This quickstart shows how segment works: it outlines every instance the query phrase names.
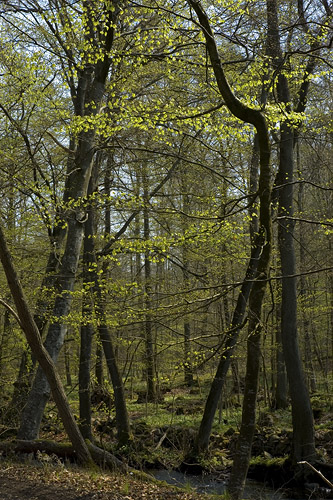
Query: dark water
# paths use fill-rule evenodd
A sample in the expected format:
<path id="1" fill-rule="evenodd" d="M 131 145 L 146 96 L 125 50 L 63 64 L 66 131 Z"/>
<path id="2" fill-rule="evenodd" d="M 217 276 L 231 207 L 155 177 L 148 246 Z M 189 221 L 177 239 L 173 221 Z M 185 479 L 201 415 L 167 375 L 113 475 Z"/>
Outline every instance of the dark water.
<path id="1" fill-rule="evenodd" d="M 207 475 L 203 476 L 196 476 L 184 474 L 176 471 L 160 470 L 150 470 L 149 473 L 153 475 L 156 479 L 167 482 L 167 483 L 181 487 L 188 485 L 194 488 L 201 493 L 210 493 L 221 494 L 226 492 L 226 485 L 223 481 L 218 481 L 216 477 Z M 292 500 L 284 497 L 281 491 L 275 491 L 263 485 L 263 484 L 252 481 L 248 481 L 243 496 L 244 498 L 256 500 Z"/>

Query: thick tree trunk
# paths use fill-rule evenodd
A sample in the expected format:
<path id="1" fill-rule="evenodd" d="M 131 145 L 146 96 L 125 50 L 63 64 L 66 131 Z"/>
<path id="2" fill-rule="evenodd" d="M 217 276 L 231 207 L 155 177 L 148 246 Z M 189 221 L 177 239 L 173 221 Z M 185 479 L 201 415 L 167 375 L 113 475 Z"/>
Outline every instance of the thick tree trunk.
<path id="1" fill-rule="evenodd" d="M 279 245 L 282 273 L 281 334 L 283 349 L 289 384 L 292 407 L 293 439 L 292 460 L 295 464 L 302 460 L 313 460 L 315 456 L 314 429 L 313 416 L 309 396 L 303 371 L 298 341 L 297 322 L 297 298 L 296 267 L 294 243 L 294 223 L 291 219 L 293 215 L 293 150 L 294 136 L 290 124 L 284 123 L 281 127 L 280 158 L 280 178 L 282 185 L 279 191 Z"/>
<path id="2" fill-rule="evenodd" d="M 71 304 L 79 256 L 82 242 L 83 228 L 82 222 L 76 219 L 77 215 L 75 214 L 70 217 L 69 224 L 67 242 L 60 272 L 59 285 L 59 293 L 56 299 L 52 317 L 59 319 L 50 324 L 44 346 L 55 363 L 64 341 L 66 330 L 66 326 L 63 320 L 69 313 Z M 29 398 L 22 414 L 21 423 L 18 434 L 18 439 L 35 439 L 38 437 L 40 425 L 45 406 L 48 400 L 50 391 L 48 382 L 41 367 L 39 365 L 29 396 Z M 84 195 L 80 188 L 78 197 Z M 82 185 L 86 179 L 84 177 L 79 187 L 83 187 Z M 90 175 L 90 169 L 87 169 L 86 175 Z"/>
<path id="3" fill-rule="evenodd" d="M 50 306 L 50 301 L 45 295 L 45 290 L 53 290 L 56 283 L 57 275 L 61 261 L 61 253 L 67 232 L 67 228 L 65 223 L 68 215 L 68 211 L 58 208 L 56 219 L 58 222 L 49 233 L 50 245 L 50 251 L 39 293 L 36 304 L 34 316 L 34 320 L 39 331 L 42 337 L 47 325 Z M 26 402 L 35 372 L 35 360 L 33 355 L 30 363 L 31 353 L 27 349 L 22 355 L 18 376 L 14 386 L 14 391 L 11 403 L 12 407 L 21 410 Z M 65 185 L 62 202 L 65 208 L 69 200 L 71 173 L 75 165 L 75 158 L 73 153 L 70 153 L 67 160 L 67 167 Z M 71 136 L 69 146 L 70 151 L 75 151 L 75 138 Z"/>
<path id="4" fill-rule="evenodd" d="M 92 127 L 86 131 L 82 131 L 78 135 L 77 147 L 74 162 L 74 167 L 71 171 L 70 188 L 68 192 L 68 200 L 73 202 L 69 208 L 67 240 L 59 274 L 58 291 L 53 311 L 54 322 L 50 324 L 45 342 L 45 346 L 54 362 L 56 360 L 64 340 L 66 329 L 64 318 L 69 314 L 83 235 L 83 224 L 86 216 L 84 202 L 87 192 L 95 149 L 96 128 Z M 115 21 L 119 12 L 116 4 L 113 10 L 105 8 L 105 28 L 106 32 L 100 47 L 102 56 L 95 64 L 85 63 L 85 67 L 80 71 L 77 88 L 71 88 L 74 108 L 76 116 L 91 118 L 99 113 L 104 95 L 105 85 L 111 62 L 109 55 L 113 42 Z M 39 367 L 32 387 L 27 404 L 23 412 L 18 437 L 25 439 L 33 439 L 38 436 L 40 424 L 45 406 L 49 396 L 49 388 L 46 378 Z M 87 10 L 94 6 L 87 4 Z M 85 37 L 90 37 L 88 32 Z"/>
<path id="5" fill-rule="evenodd" d="M 315 456 L 313 416 L 309 397 L 303 372 L 298 340 L 297 323 L 297 300 L 296 261 L 294 243 L 293 200 L 294 188 L 293 184 L 294 168 L 294 124 L 285 117 L 280 126 L 280 131 L 279 186 L 279 225 L 278 236 L 282 275 L 281 328 L 281 336 L 284 356 L 288 378 L 292 407 L 293 439 L 292 460 L 295 464 L 302 460 L 312 460 Z M 278 101 L 284 105 L 287 112 L 291 110 L 291 101 L 288 83 L 283 68 L 278 25 L 278 14 L 276 0 L 267 0 L 268 38 L 268 53 L 272 57 L 274 67 L 279 71 L 277 83 L 277 93 Z M 301 95 L 303 112 L 305 106 L 306 96 L 303 92 Z"/>
<path id="6" fill-rule="evenodd" d="M 89 451 L 76 423 L 70 408 L 60 379 L 55 364 L 43 345 L 41 339 L 40 334 L 29 309 L 23 291 L 12 262 L 11 256 L 8 249 L 3 231 L 0 225 L 0 257 L 16 307 L 20 324 L 25 334 L 32 351 L 43 370 L 51 387 L 53 396 L 66 431 L 70 439 L 77 454 L 79 461 L 83 464 L 93 463 Z"/>
<path id="7" fill-rule="evenodd" d="M 305 261 L 306 245 L 307 244 L 305 239 L 306 231 L 304 223 L 300 221 L 299 226 L 299 258 L 301 275 L 300 278 L 300 288 L 299 292 L 301 301 L 302 327 L 304 334 L 304 340 L 305 350 L 304 348 L 307 383 L 310 392 L 314 393 L 316 390 L 316 378 L 313 360 L 314 355 L 312 346 L 313 340 L 310 335 L 310 323 L 307 308 L 309 300 L 309 296 L 306 277 L 303 273 L 306 269 Z M 300 182 L 298 189 L 298 210 L 301 214 L 304 209 L 304 183 Z M 299 143 L 298 137 L 296 137 L 297 172 L 300 177 L 302 174 Z"/>

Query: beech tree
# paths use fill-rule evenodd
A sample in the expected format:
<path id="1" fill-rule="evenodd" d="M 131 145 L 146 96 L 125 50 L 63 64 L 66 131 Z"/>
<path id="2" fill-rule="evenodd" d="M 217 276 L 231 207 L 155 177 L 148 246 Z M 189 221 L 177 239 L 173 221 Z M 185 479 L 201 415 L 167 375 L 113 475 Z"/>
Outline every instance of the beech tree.
<path id="1" fill-rule="evenodd" d="M 149 401 L 159 404 L 162 388 L 184 379 L 188 387 L 203 381 L 204 390 L 214 372 L 195 444 L 195 455 L 207 449 L 223 387 L 230 389 L 229 366 L 234 364 L 233 388 L 245 381 L 241 428 L 229 489 L 233 498 L 240 498 L 245 480 L 255 427 L 257 392 L 263 390 L 266 405 L 271 403 L 273 387 L 283 370 L 276 374 L 276 330 L 281 333 L 290 388 L 294 428 L 293 463 L 314 457 L 313 419 L 302 364 L 308 338 L 314 353 L 314 371 L 320 371 L 329 389 L 331 308 L 330 243 L 331 196 L 329 112 L 325 110 L 331 83 L 326 71 L 326 49 L 330 44 L 330 6 L 319 1 L 315 10 L 282 2 L 280 11 L 274 0 L 265 5 L 188 0 L 187 4 L 47 1 L 24 0 L 1 11 L 2 21 L 8 32 L 2 39 L 8 50 L 1 54 L 0 142 L 5 155 L 0 160 L 4 198 L 2 213 L 8 220 L 7 232 L 17 234 L 19 226 L 23 228 L 20 244 L 10 240 L 15 258 L 27 263 L 29 271 L 21 280 L 35 279 L 28 301 L 35 304 L 35 322 L 55 363 L 67 332 L 71 327 L 72 379 L 77 375 L 76 357 L 80 349 L 79 386 L 80 412 L 79 428 L 86 439 L 94 436 L 91 420 L 92 353 L 99 351 L 96 378 L 103 384 L 100 367 L 105 361 L 112 386 L 118 443 L 125 444 L 132 438 L 125 398 L 137 392 L 149 412 Z M 21 420 L 20 438 L 36 438 L 48 395 L 48 382 L 40 366 Z M 301 309 L 307 311 L 308 326 L 298 346 L 297 275 L 301 273 Z M 10 350 L 7 313 L 0 345 L 0 362 Z M 304 279 L 307 272 L 319 273 L 318 283 L 308 278 L 309 293 L 306 298 Z M 17 227 L 9 215 L 15 204 L 15 195 L 25 205 L 16 211 Z M 308 249 L 300 254 L 300 267 L 296 259 L 297 239 Z M 264 387 L 259 386 L 261 356 L 264 360 Z M 282 287 L 282 326 L 279 319 L 280 283 Z M 313 168 L 315 153 L 320 165 L 320 176 Z M 271 218 L 280 237 L 275 246 Z M 299 211 L 292 209 L 296 193 L 299 198 Z M 16 357 L 22 353 L 22 342 L 14 347 Z M 5 298 L 6 284 L 0 280 L 1 292 Z M 296 177 L 294 156 L 299 154 Z M 34 256 L 22 249 L 36 249 Z M 24 356 L 21 365 L 31 367 Z M 271 294 L 265 294 L 268 282 Z"/>

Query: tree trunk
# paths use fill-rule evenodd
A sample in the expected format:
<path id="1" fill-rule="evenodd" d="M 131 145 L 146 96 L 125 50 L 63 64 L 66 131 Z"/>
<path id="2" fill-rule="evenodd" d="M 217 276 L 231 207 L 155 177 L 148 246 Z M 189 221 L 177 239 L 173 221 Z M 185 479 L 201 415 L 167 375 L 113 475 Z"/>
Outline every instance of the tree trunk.
<path id="1" fill-rule="evenodd" d="M 186 291 L 189 287 L 190 283 L 189 276 L 189 260 L 188 256 L 189 248 L 185 236 L 187 224 L 186 215 L 190 213 L 189 196 L 186 190 L 187 186 L 185 176 L 186 171 L 182 168 L 180 173 L 181 177 L 182 199 L 183 204 L 182 208 L 183 214 L 181 222 L 184 239 L 182 250 L 182 263 L 183 285 Z M 193 384 L 193 371 L 191 349 L 191 325 L 189 317 L 185 318 L 183 323 L 184 341 L 184 378 L 185 384 L 190 388 Z"/>
<path id="2" fill-rule="evenodd" d="M 292 460 L 295 464 L 299 461 L 313 459 L 315 455 L 313 416 L 309 397 L 303 372 L 298 342 L 297 323 L 297 304 L 296 269 L 294 241 L 294 222 L 290 219 L 293 215 L 293 145 L 294 139 L 291 125 L 284 123 L 281 127 L 280 158 L 280 178 L 282 185 L 279 191 L 279 245 L 282 273 L 281 332 L 284 356 L 288 377 L 292 407 L 293 439 Z"/>
<path id="3" fill-rule="evenodd" d="M 258 233 L 258 217 L 255 209 L 251 206 L 250 216 L 251 255 L 246 273 L 245 278 L 240 290 L 230 326 L 230 332 L 223 348 L 217 370 L 207 398 L 196 441 L 194 450 L 195 454 L 208 448 L 213 422 L 227 374 L 230 365 L 233 361 L 233 355 L 244 320 L 248 300 L 252 286 L 252 282 L 257 271 L 258 261 L 264 242 L 263 238 Z M 253 153 L 251 162 L 250 179 L 250 194 L 256 193 L 258 189 L 258 175 L 260 155 L 258 136 L 256 133 L 254 141 Z M 236 384 L 239 385 L 239 379 Z"/>
<path id="4" fill-rule="evenodd" d="M 0 257 L 16 307 L 20 324 L 25 334 L 32 351 L 36 357 L 46 376 L 52 390 L 53 396 L 66 431 L 71 441 L 81 464 L 91 464 L 92 460 L 89 451 L 76 423 L 68 403 L 61 381 L 54 363 L 42 343 L 41 337 L 25 298 L 24 293 L 14 268 L 11 256 L 8 249 L 3 231 L 0 225 Z"/>
<path id="5" fill-rule="evenodd" d="M 49 235 L 50 243 L 50 251 L 39 293 L 36 304 L 34 316 L 34 320 L 39 331 L 42 337 L 47 325 L 50 305 L 49 301 L 45 296 L 45 290 L 52 290 L 56 284 L 56 279 L 61 261 L 60 255 L 67 232 L 66 221 L 68 213 L 60 208 L 56 210 L 58 223 L 53 228 Z M 18 376 L 14 386 L 14 391 L 11 403 L 11 407 L 22 410 L 27 400 L 35 371 L 35 360 L 33 355 L 30 362 L 31 353 L 27 349 L 22 355 Z M 75 159 L 73 153 L 70 153 L 67 160 L 67 166 L 65 186 L 62 202 L 65 207 L 68 202 L 69 197 L 71 177 L 71 173 L 75 166 Z M 75 139 L 71 136 L 69 148 L 72 152 L 75 148 Z"/>
<path id="6" fill-rule="evenodd" d="M 280 126 L 279 187 L 279 225 L 278 236 L 282 275 L 281 330 L 281 336 L 290 392 L 292 406 L 293 438 L 292 460 L 295 465 L 298 461 L 314 459 L 315 454 L 313 416 L 309 397 L 303 372 L 298 340 L 297 325 L 297 297 L 296 264 L 294 240 L 293 201 L 294 149 L 294 124 L 285 117 Z M 268 53 L 272 57 L 274 67 L 280 71 L 283 67 L 278 25 L 278 16 L 276 0 L 267 0 L 268 38 Z M 291 102 L 288 83 L 285 75 L 282 71 L 278 74 L 277 87 L 277 93 L 278 101 L 284 104 L 287 113 L 291 108 Z M 306 97 L 302 96 L 304 107 Z"/>
<path id="7" fill-rule="evenodd" d="M 97 341 L 96 346 L 96 353 L 95 372 L 96 382 L 99 387 L 102 387 L 104 383 L 104 377 L 103 356 L 103 351 L 102 346 L 100 341 Z"/>
<path id="8" fill-rule="evenodd" d="M 260 348 L 261 340 L 261 309 L 265 291 L 266 283 L 260 281 L 255 283 L 252 289 L 249 302 L 249 325 L 247 347 L 247 359 L 244 394 L 242 413 L 242 421 L 231 473 L 230 479 L 227 490 L 233 500 L 239 500 L 242 496 L 244 488 L 251 455 L 251 450 L 255 429 L 256 403 L 258 388 L 261 352 Z M 270 249 L 266 248 L 264 254 L 264 262 L 262 262 L 262 269 L 268 270 Z M 263 278 L 263 273 L 259 275 Z"/>
<path id="9" fill-rule="evenodd" d="M 284 409 L 288 406 L 288 402 L 287 398 L 288 394 L 288 387 L 286 370 L 281 339 L 281 332 L 280 328 L 281 320 L 281 306 L 279 303 L 277 306 L 277 313 L 278 319 L 277 323 L 276 340 L 276 381 L 274 403 L 274 409 Z"/>
<path id="10" fill-rule="evenodd" d="M 98 160 L 96 159 L 88 189 L 87 219 L 85 223 L 84 234 L 83 257 L 83 282 L 82 286 L 83 290 L 82 319 L 83 322 L 80 329 L 80 346 L 79 369 L 79 398 L 80 420 L 80 429 L 84 438 L 92 441 L 91 414 L 91 380 L 90 375 L 93 329 L 92 323 L 93 313 L 93 298 L 91 295 L 91 274 L 90 270 L 95 262 L 94 253 L 95 218 L 95 209 L 91 197 L 96 191 L 96 186 L 98 171 Z"/>
<path id="11" fill-rule="evenodd" d="M 72 387 L 72 383 L 71 368 L 70 358 L 69 343 L 67 342 L 65 342 L 64 351 L 65 364 L 66 382 L 66 386 L 71 387 Z"/>
<path id="12" fill-rule="evenodd" d="M 154 350 L 153 333 L 152 328 L 151 305 L 152 286 L 151 283 L 151 270 L 150 251 L 146 247 L 144 255 L 144 268 L 145 290 L 145 332 L 146 366 L 147 388 L 147 401 L 150 402 L 156 401 L 157 396 L 156 385 L 156 366 Z M 143 214 L 144 231 L 143 232 L 144 240 L 148 245 L 150 236 L 150 225 L 148 207 L 149 200 L 147 172 L 144 171 L 143 176 L 144 202 L 145 204 Z"/>
<path id="13" fill-rule="evenodd" d="M 96 310 L 99 316 L 101 322 L 98 328 L 98 331 L 105 355 L 107 365 L 110 375 L 114 392 L 116 417 L 116 422 L 118 442 L 120 446 L 127 444 L 131 437 L 130 426 L 126 403 L 124 388 L 122 378 L 116 361 L 112 339 L 107 326 L 104 310 L 101 305 L 96 307 Z M 102 297 L 98 297 L 97 300 L 100 301 Z"/>
<path id="14" fill-rule="evenodd" d="M 68 220 L 68 230 L 66 244 L 58 279 L 58 294 L 56 298 L 53 313 L 54 322 L 50 324 L 45 342 L 45 346 L 54 362 L 56 360 L 64 340 L 66 329 L 64 318 L 69 314 L 83 235 L 83 225 L 86 215 L 84 202 L 86 195 L 92 167 L 92 163 L 95 152 L 95 144 L 96 128 L 92 127 L 79 133 L 74 162 L 74 168 L 71 172 L 70 187 L 67 198 L 72 202 Z M 74 108 L 76 116 L 85 117 L 89 119 L 96 116 L 100 111 L 111 61 L 109 54 L 113 43 L 114 27 L 118 13 L 118 7 L 112 10 L 105 7 L 105 37 L 100 48 L 102 57 L 94 64 L 84 62 L 85 66 L 79 73 L 77 88 L 71 88 Z M 39 367 L 32 387 L 27 404 L 23 412 L 18 437 L 25 439 L 33 439 L 38 436 L 40 424 L 46 403 L 49 396 L 49 387 L 43 372 Z M 88 9 L 94 7 L 87 5 Z M 89 32 L 84 36 L 89 37 Z"/>
<path id="15" fill-rule="evenodd" d="M 301 275 L 300 278 L 300 289 L 299 291 L 301 303 L 301 311 L 305 345 L 305 363 L 308 389 L 313 393 L 316 391 L 316 377 L 313 363 L 312 340 L 310 336 L 310 323 L 307 310 L 308 300 L 309 299 L 308 295 L 306 278 L 303 273 L 306 269 L 305 262 L 305 253 L 306 243 L 305 239 L 306 229 L 303 222 L 299 222 L 299 258 Z M 300 182 L 298 189 L 298 210 L 301 214 L 304 209 L 304 183 Z M 301 166 L 299 142 L 298 138 L 296 137 L 297 172 L 300 177 L 302 175 Z"/>

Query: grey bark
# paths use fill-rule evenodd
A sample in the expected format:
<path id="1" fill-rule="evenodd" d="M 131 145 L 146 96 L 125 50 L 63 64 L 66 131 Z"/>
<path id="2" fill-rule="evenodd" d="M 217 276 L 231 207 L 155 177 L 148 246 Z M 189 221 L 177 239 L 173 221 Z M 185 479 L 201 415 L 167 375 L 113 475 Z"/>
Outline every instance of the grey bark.
<path id="1" fill-rule="evenodd" d="M 93 128 L 87 131 L 82 131 L 78 136 L 77 147 L 74 162 L 74 168 L 71 173 L 70 187 L 68 197 L 75 202 L 68 217 L 68 228 L 67 239 L 58 280 L 58 292 L 53 311 L 53 317 L 57 319 L 50 324 L 45 342 L 45 346 L 53 361 L 56 361 L 64 340 L 66 329 L 64 318 L 69 314 L 83 235 L 83 223 L 86 215 L 83 201 L 86 197 L 95 149 L 95 140 L 96 130 Z M 118 13 L 116 8 L 114 12 L 105 9 L 105 14 L 109 22 L 103 45 L 104 57 L 94 64 L 90 64 L 80 71 L 77 88 L 71 89 L 76 116 L 94 116 L 99 112 L 104 94 L 106 80 L 111 62 L 109 56 L 113 41 L 115 20 Z M 38 435 L 42 417 L 49 395 L 49 386 L 46 378 L 41 368 L 39 367 L 25 408 L 23 412 L 18 437 L 22 439 L 35 439 Z M 88 4 L 87 8 L 94 8 Z"/>
<path id="2" fill-rule="evenodd" d="M 243 490 L 249 462 L 249 455 L 248 450 L 252 446 L 253 424 L 253 415 L 255 407 L 256 391 L 256 378 L 259 372 L 258 361 L 260 354 L 258 347 L 260 339 L 260 324 L 261 306 L 264 295 L 271 251 L 271 205 L 270 166 L 270 148 L 267 123 L 262 113 L 245 105 L 235 97 L 225 76 L 223 67 L 207 15 L 199 2 L 188 0 L 190 5 L 196 13 L 206 42 L 206 46 L 213 69 L 218 87 L 227 107 L 232 114 L 243 121 L 254 125 L 257 133 L 260 159 L 259 194 L 260 203 L 259 216 L 259 235 L 262 239 L 260 248 L 261 252 L 259 258 L 258 269 L 260 280 L 255 281 L 251 293 L 251 315 L 250 320 L 251 330 L 248 347 L 250 351 L 253 340 L 254 357 L 248 356 L 248 368 L 249 372 L 245 396 L 244 417 L 241 434 L 244 439 L 239 441 L 238 454 L 235 458 L 232 475 L 228 490 L 232 498 L 239 499 Z M 243 444 L 247 449 L 242 451 Z"/>
<path id="3" fill-rule="evenodd" d="M 151 281 L 152 277 L 151 268 L 150 253 L 149 248 L 146 248 L 144 255 L 144 273 L 145 305 L 145 344 L 147 388 L 147 392 L 146 397 L 147 401 L 151 402 L 155 401 L 157 397 L 156 380 L 156 365 L 154 349 L 153 334 L 153 327 L 151 309 L 151 302 L 152 288 Z M 150 229 L 149 210 L 148 206 L 149 202 L 148 181 L 146 172 L 146 168 L 144 165 L 143 180 L 143 195 L 144 199 L 143 222 L 143 236 L 145 242 L 149 243 L 150 233 Z"/>
<path id="4" fill-rule="evenodd" d="M 92 346 L 92 339 L 94 331 L 92 323 L 93 313 L 93 299 L 89 290 L 91 277 L 90 270 L 95 262 L 94 253 L 95 217 L 95 212 L 94 203 L 91 199 L 91 195 L 96 191 L 97 171 L 97 162 L 96 160 L 92 175 L 90 179 L 88 190 L 87 215 L 84 231 L 83 256 L 83 292 L 84 294 L 82 308 L 82 316 L 83 322 L 80 329 L 80 345 L 79 368 L 79 400 L 80 422 L 79 426 L 82 434 L 85 439 L 92 440 L 91 413 L 91 379 L 90 374 Z"/>
<path id="5" fill-rule="evenodd" d="M 66 431 L 70 439 L 77 454 L 79 461 L 83 464 L 91 464 L 92 460 L 89 451 L 76 423 L 68 403 L 61 381 L 54 363 L 52 359 L 43 345 L 39 332 L 27 303 L 23 290 L 14 267 L 2 228 L 0 227 L 0 257 L 6 276 L 9 287 L 15 303 L 21 328 L 22 328 L 25 334 L 32 351 L 43 369 L 52 390 L 53 396 Z"/>
<path id="6" fill-rule="evenodd" d="M 289 384 L 292 407 L 293 439 L 292 460 L 296 465 L 297 461 L 314 459 L 315 455 L 313 416 L 309 397 L 303 372 L 298 340 L 297 323 L 297 284 L 295 276 L 296 272 L 296 260 L 294 242 L 293 202 L 294 150 L 294 129 L 295 125 L 286 118 L 280 125 L 280 143 L 279 176 L 279 223 L 278 236 L 282 275 L 281 330 L 281 337 Z M 283 62 L 280 44 L 278 17 L 276 0 L 267 0 L 268 38 L 268 53 L 272 58 L 274 68 L 278 71 L 277 84 L 277 100 L 286 106 L 286 111 L 291 111 L 291 101 L 287 79 L 283 71 Z M 303 110 L 305 109 L 306 93 L 303 87 L 301 87 L 300 99 Z"/>
<path id="7" fill-rule="evenodd" d="M 281 320 L 281 304 L 278 304 L 277 309 L 277 320 L 276 343 L 276 383 L 275 388 L 274 407 L 277 409 L 285 409 L 288 404 L 288 386 L 286 370 L 281 339 L 281 332 L 280 328 Z"/>

